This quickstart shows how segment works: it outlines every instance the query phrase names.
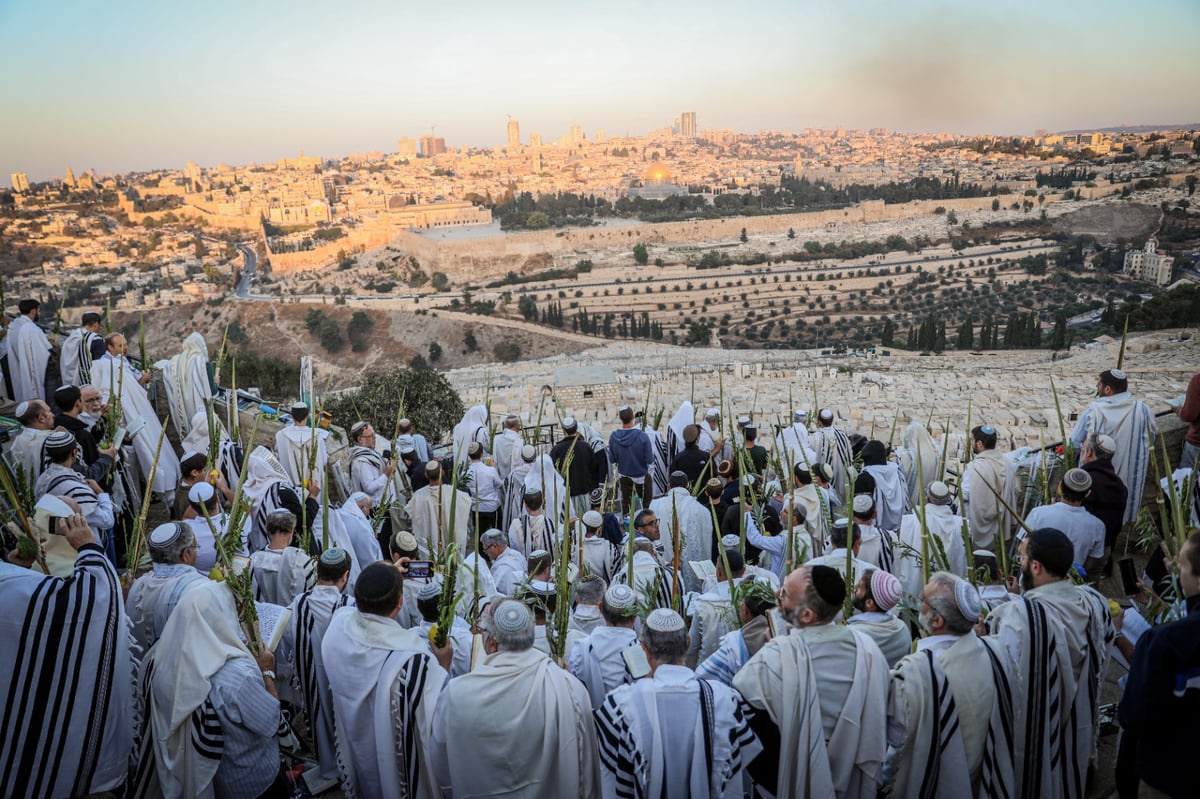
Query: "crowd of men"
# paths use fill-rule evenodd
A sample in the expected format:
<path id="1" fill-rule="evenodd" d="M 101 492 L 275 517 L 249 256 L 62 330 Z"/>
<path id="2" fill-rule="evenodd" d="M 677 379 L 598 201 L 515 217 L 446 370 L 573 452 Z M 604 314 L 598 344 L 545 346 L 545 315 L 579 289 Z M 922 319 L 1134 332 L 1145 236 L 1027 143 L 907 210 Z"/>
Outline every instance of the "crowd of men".
<path id="1" fill-rule="evenodd" d="M 5 693 L 0 796 L 292 796 L 298 779 L 312 795 L 339 785 L 345 796 L 669 797 L 1084 796 L 1095 773 L 1102 687 L 1113 653 L 1129 665 L 1117 776 L 1122 796 L 1194 794 L 1183 757 L 1200 698 L 1200 531 L 1175 552 L 1174 622 L 1149 629 L 1136 610 L 1116 609 L 1092 586 L 1141 504 L 1155 416 L 1130 394 L 1125 373 L 1107 369 L 1071 437 L 1081 465 L 1062 474 L 1057 502 L 1011 518 L 1012 461 L 996 448 L 1001 432 L 985 423 L 970 430 L 971 457 L 957 481 L 923 425 L 909 425 L 898 448 L 842 430 L 832 409 L 790 411 L 792 425 L 772 430 L 683 403 L 661 434 L 630 407 L 619 408 L 610 436 L 567 416 L 552 447 L 525 441 L 519 415 L 492 420 L 483 405 L 470 408 L 453 432 L 451 455 L 443 460 L 410 419 L 386 442 L 370 420 L 349 420 L 344 489 L 330 481 L 329 433 L 300 402 L 271 447 L 242 450 L 217 419 L 193 420 L 177 457 L 169 440 L 155 459 L 159 419 L 144 409 L 146 376 L 128 364 L 120 334 L 100 340 L 88 315 L 51 397 L 23 396 L 17 414 L 24 428 L 5 451 L 33 486 L 38 553 L 7 547 L 0 568 L 0 689 Z M 268 646 L 251 648 L 229 585 L 216 578 L 238 485 L 250 511 L 235 549 L 250 575 Z M 136 513 L 143 490 L 160 496 L 173 517 L 148 534 L 149 569 L 123 562 L 121 525 Z M 9 333 L 9 368 L 25 393 L 35 384 L 38 348 Z M 1183 468 L 1193 468 L 1200 439 L 1200 374 L 1177 411 L 1189 425 Z M 130 442 L 112 440 L 141 413 L 148 417 Z M 449 576 L 436 568 L 452 544 L 461 555 Z"/>

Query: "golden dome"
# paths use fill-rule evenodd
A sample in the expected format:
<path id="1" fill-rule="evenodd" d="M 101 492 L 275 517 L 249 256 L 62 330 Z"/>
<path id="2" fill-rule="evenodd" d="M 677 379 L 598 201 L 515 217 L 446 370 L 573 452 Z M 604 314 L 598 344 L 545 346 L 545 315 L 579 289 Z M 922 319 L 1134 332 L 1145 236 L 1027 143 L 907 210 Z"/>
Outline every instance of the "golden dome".
<path id="1" fill-rule="evenodd" d="M 664 182 L 672 180 L 670 171 L 665 164 L 659 163 L 654 163 L 645 171 L 644 179 L 648 181 Z"/>

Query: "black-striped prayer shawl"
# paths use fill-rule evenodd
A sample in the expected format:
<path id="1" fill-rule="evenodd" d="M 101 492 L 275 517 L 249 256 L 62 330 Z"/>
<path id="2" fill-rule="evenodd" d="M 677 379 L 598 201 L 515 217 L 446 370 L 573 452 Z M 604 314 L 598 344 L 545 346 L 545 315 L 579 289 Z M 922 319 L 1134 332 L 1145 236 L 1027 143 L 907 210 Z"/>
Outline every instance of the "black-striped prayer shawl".
<path id="1" fill-rule="evenodd" d="M 136 744 L 136 765 L 132 788 L 126 795 L 142 799 L 157 799 L 164 795 L 159 778 L 153 744 L 153 733 L 148 710 L 153 702 L 152 693 L 153 677 L 156 664 L 152 658 L 144 661 L 139 681 L 139 693 L 143 708 L 147 708 L 143 726 Z M 199 757 L 220 763 L 224 751 L 224 736 L 219 717 L 210 699 L 206 698 L 191 714 L 189 744 Z"/>
<path id="2" fill-rule="evenodd" d="M 319 665 L 321 640 L 333 612 L 347 604 L 349 598 L 340 594 L 328 613 L 318 612 L 311 602 L 313 592 L 309 591 L 296 598 L 293 617 L 295 633 L 294 650 L 294 680 L 302 698 L 310 732 L 319 759 L 326 768 L 335 764 L 333 710 L 326 677 Z"/>
<path id="3" fill-rule="evenodd" d="M 651 461 L 646 479 L 652 479 L 652 498 L 661 496 L 669 490 L 669 464 L 673 456 L 669 456 L 667 441 L 657 431 L 646 428 L 644 432 L 650 440 L 652 453 Z"/>
<path id="4" fill-rule="evenodd" d="M 297 515 L 297 541 L 299 537 L 300 517 L 298 510 L 302 502 L 299 492 L 282 480 L 272 484 L 267 490 L 253 512 L 251 528 L 247 536 L 248 551 L 252 553 L 266 548 L 271 541 L 267 533 L 267 517 L 274 511 L 281 508 L 287 509 Z"/>
<path id="5" fill-rule="evenodd" d="M 932 650 L 923 650 L 903 658 L 892 672 L 893 688 L 908 700 L 905 705 L 906 739 L 898 754 L 898 768 L 893 792 L 898 796 L 922 799 L 950 798 L 970 795 L 970 777 L 966 765 L 957 709 L 949 681 Z"/>
<path id="6" fill-rule="evenodd" d="M 89 545 L 79 552 L 72 574 L 67 578 L 46 577 L 9 564 L 0 564 L 0 605 L 6 618 L 0 664 L 0 796 L 43 797 L 78 796 L 112 789 L 125 779 L 133 739 L 132 688 L 129 642 L 120 586 L 115 571 L 98 546 Z"/>

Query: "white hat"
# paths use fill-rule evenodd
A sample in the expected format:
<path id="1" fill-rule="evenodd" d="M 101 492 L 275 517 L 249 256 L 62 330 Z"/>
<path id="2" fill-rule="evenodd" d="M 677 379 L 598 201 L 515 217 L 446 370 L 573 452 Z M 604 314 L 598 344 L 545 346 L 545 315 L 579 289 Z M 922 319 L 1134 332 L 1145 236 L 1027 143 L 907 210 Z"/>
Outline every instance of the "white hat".
<path id="1" fill-rule="evenodd" d="M 657 608 L 649 614 L 645 621 L 646 628 L 658 632 L 674 632 L 686 629 L 685 621 L 676 611 L 666 608 Z"/>
<path id="2" fill-rule="evenodd" d="M 440 577 L 436 576 L 420 588 L 417 594 L 417 598 L 421 600 L 425 600 L 434 598 L 440 596 L 442 589 L 441 581 Z"/>
<path id="3" fill-rule="evenodd" d="M 818 417 L 823 421 L 832 421 L 834 417 L 833 411 L 828 408 L 819 410 Z"/>
<path id="4" fill-rule="evenodd" d="M 955 598 L 959 611 L 969 620 L 977 620 L 982 611 L 982 604 L 978 590 L 968 581 L 960 578 L 955 580 Z"/>
<path id="5" fill-rule="evenodd" d="M 170 546 L 178 540 L 182 533 L 182 525 L 176 522 L 168 522 L 159 525 L 152 531 L 148 540 L 150 546 L 157 548 L 165 548 Z"/>
<path id="6" fill-rule="evenodd" d="M 718 408 L 713 407 L 708 409 L 703 417 L 707 420 L 719 418 L 720 412 Z"/>
<path id="7" fill-rule="evenodd" d="M 503 601 L 496 607 L 491 615 L 491 625 L 496 632 L 516 633 L 526 629 L 532 622 L 532 616 L 529 610 L 523 603 L 516 601 Z"/>
<path id="8" fill-rule="evenodd" d="M 604 597 L 604 606 L 606 610 L 628 616 L 637 608 L 637 596 L 633 589 L 624 584 L 615 583 L 606 590 Z"/>
<path id="9" fill-rule="evenodd" d="M 189 502 L 200 504 L 205 504 L 211 500 L 215 494 L 215 489 L 210 483 L 201 481 L 189 487 L 188 498 Z"/>
<path id="10" fill-rule="evenodd" d="M 793 420 L 797 422 L 805 421 L 808 417 L 808 412 L 805 410 L 793 410 Z"/>
<path id="11" fill-rule="evenodd" d="M 721 545 L 727 548 L 735 548 L 740 546 L 741 540 L 738 535 L 729 534 L 721 537 Z"/>
<path id="12" fill-rule="evenodd" d="M 928 499 L 932 504 L 939 505 L 949 504 L 950 498 L 950 490 L 947 484 L 939 480 L 931 482 L 927 489 L 927 495 Z"/>
<path id="13" fill-rule="evenodd" d="M 1111 455 L 1115 454 L 1117 446 L 1115 440 L 1112 436 L 1106 434 L 1102 434 L 1096 437 L 1096 449 L 1101 453 L 1107 455 Z"/>
<path id="14" fill-rule="evenodd" d="M 566 431 L 571 431 L 577 429 L 577 424 L 576 419 L 572 416 L 567 416 L 562 421 L 562 428 Z"/>
<path id="15" fill-rule="evenodd" d="M 855 495 L 852 502 L 853 512 L 860 515 L 864 515 L 870 513 L 874 506 L 874 500 L 872 495 L 863 493 Z"/>
<path id="16" fill-rule="evenodd" d="M 530 463 L 534 461 L 537 455 L 537 451 L 532 445 L 526 444 L 521 448 L 521 456 L 524 461 Z"/>
<path id="17" fill-rule="evenodd" d="M 603 518 L 602 514 L 594 510 L 589 510 L 583 514 L 582 519 L 584 525 L 589 528 L 599 528 L 603 523 Z"/>
<path id="18" fill-rule="evenodd" d="M 531 580 L 528 587 L 532 593 L 542 596 L 548 596 L 556 594 L 556 585 L 552 582 L 540 580 Z"/>
<path id="19" fill-rule="evenodd" d="M 184 452 L 180 459 L 181 462 L 186 461 L 202 454 L 197 451 L 193 450 L 189 450 Z"/>

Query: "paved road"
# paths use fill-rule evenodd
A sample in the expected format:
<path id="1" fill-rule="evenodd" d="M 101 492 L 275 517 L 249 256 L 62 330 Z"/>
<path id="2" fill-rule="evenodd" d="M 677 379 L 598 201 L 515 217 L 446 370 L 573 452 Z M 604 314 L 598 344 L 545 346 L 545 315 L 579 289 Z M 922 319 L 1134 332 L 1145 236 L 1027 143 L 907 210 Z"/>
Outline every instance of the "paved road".
<path id="1" fill-rule="evenodd" d="M 238 285 L 235 291 L 236 296 L 243 299 L 248 298 L 249 287 L 256 273 L 256 268 L 257 258 L 252 248 L 244 244 L 239 243 L 237 246 L 243 257 L 244 265 Z"/>

